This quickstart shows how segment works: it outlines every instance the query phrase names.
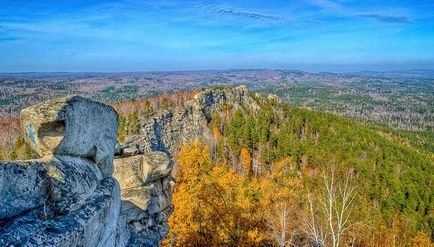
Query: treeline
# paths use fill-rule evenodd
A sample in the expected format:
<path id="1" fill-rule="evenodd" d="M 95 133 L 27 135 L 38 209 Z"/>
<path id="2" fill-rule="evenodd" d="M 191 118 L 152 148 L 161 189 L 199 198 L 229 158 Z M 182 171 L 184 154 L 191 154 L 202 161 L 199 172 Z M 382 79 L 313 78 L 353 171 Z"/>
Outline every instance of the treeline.
<path id="1" fill-rule="evenodd" d="M 433 99 L 433 89 L 429 82 L 424 80 L 412 80 L 399 83 L 400 82 L 392 80 L 390 81 L 362 80 L 362 81 L 350 83 L 346 82 L 333 82 L 337 84 L 322 84 L 318 82 L 302 82 L 294 84 L 281 86 L 280 88 L 272 87 L 260 90 L 265 93 L 271 92 L 277 94 L 284 100 L 292 105 L 309 109 L 328 112 L 339 115 L 343 115 L 347 117 L 368 123 L 387 126 L 391 128 L 401 129 L 415 131 L 433 131 L 434 124 Z"/>
<path id="2" fill-rule="evenodd" d="M 177 184 L 174 194 L 175 214 L 170 218 L 171 234 L 167 244 L 179 246 L 337 246 L 431 246 L 434 226 L 433 213 L 433 183 L 434 170 L 432 153 L 417 149 L 396 139 L 387 138 L 379 131 L 331 114 L 305 110 L 258 97 L 257 101 L 261 108 L 256 113 L 245 109 L 232 109 L 230 105 L 221 106 L 223 112 L 214 112 L 209 126 L 214 134 L 215 143 L 190 143 L 183 147 L 178 156 Z"/>

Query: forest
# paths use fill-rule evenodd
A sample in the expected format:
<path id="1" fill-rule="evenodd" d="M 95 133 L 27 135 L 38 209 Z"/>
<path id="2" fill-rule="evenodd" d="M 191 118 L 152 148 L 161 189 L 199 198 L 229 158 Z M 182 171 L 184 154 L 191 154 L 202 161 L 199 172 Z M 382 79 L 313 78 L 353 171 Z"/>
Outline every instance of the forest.
<path id="1" fill-rule="evenodd" d="M 432 184 L 434 172 L 432 154 L 386 138 L 381 133 L 363 125 L 331 114 L 311 111 L 293 107 L 284 103 L 257 98 L 262 110 L 255 112 L 244 109 L 230 109 L 230 105 L 220 114 L 215 113 L 209 126 L 214 134 L 216 144 L 212 151 L 206 144 L 199 142 L 187 143 L 181 150 L 178 156 L 177 186 L 174 194 L 175 214 L 170 218 L 172 242 L 179 246 L 199 246 L 204 243 L 208 246 L 403 246 L 430 246 L 434 224 L 433 219 L 433 195 Z"/>

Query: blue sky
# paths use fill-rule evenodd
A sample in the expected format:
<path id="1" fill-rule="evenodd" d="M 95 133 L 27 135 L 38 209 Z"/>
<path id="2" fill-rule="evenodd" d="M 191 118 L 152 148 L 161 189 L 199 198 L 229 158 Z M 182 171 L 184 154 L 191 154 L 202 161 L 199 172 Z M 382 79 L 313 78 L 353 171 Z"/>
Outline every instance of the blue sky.
<path id="1" fill-rule="evenodd" d="M 99 71 L 103 72 L 130 71 L 187 70 L 245 68 L 280 68 L 313 71 L 345 71 L 411 69 L 434 69 L 434 1 L 402 0 L 375 1 L 367 0 L 290 0 L 276 1 L 272 0 L 218 1 L 131 0 L 119 1 L 47 1 L 0 0 L 0 72 L 36 71 Z"/>

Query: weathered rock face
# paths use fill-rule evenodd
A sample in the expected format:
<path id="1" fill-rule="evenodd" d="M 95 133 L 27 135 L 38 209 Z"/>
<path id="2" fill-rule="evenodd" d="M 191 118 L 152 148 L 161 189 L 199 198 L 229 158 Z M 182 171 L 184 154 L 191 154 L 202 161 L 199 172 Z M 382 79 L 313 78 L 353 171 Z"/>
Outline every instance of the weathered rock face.
<path id="1" fill-rule="evenodd" d="M 121 216 L 130 226 L 132 234 L 130 243 L 139 246 L 157 246 L 168 232 L 167 220 L 173 209 L 171 202 L 172 194 L 172 189 L 175 183 L 169 174 L 172 168 L 173 163 L 165 152 L 151 152 L 146 154 L 118 158 L 114 160 L 115 167 L 114 176 L 120 181 L 122 205 Z"/>
<path id="2" fill-rule="evenodd" d="M 171 189 L 173 182 L 168 174 L 172 166 L 171 160 L 163 153 L 151 153 L 117 160 L 116 176 L 121 182 L 121 187 L 116 179 L 112 177 L 114 169 L 113 160 L 115 150 L 118 121 L 117 114 L 111 107 L 76 96 L 72 96 L 41 104 L 24 109 L 21 114 L 22 129 L 27 135 L 26 140 L 42 158 L 30 161 L 0 162 L 0 246 L 157 246 L 168 231 L 166 221 L 172 210 L 171 199 Z"/>
<path id="3" fill-rule="evenodd" d="M 129 146 L 139 146 L 142 152 L 159 151 L 170 153 L 185 142 L 200 139 L 212 147 L 214 140 L 213 136 L 207 125 L 211 118 L 211 114 L 214 110 L 218 114 L 222 112 L 225 106 L 230 105 L 232 110 L 240 108 L 246 107 L 254 111 L 259 110 L 259 106 L 250 95 L 248 90 L 244 85 L 236 88 L 214 89 L 207 89 L 195 95 L 194 99 L 185 103 L 183 107 L 175 108 L 170 108 L 165 111 L 156 113 L 152 118 L 141 119 L 140 126 L 140 134 L 128 136 L 125 144 Z"/>
<path id="4" fill-rule="evenodd" d="M 51 212 L 48 200 L 43 206 L 24 211 L 15 217 L 7 219 L 3 219 L 0 229 L 0 246 L 106 246 L 126 246 L 125 242 L 122 244 L 120 236 L 117 235 L 118 221 L 120 205 L 119 196 L 119 187 L 115 179 L 111 178 L 106 178 L 99 184 L 90 197 L 86 198 L 85 203 L 78 209 L 70 212 L 64 215 Z"/>
<path id="5" fill-rule="evenodd" d="M 244 86 L 234 89 L 227 88 L 223 90 L 213 89 L 203 91 L 196 95 L 193 100 L 185 103 L 183 107 L 167 109 L 166 111 L 157 113 L 152 118 L 140 119 L 140 134 L 129 136 L 126 143 L 128 146 L 118 151 L 121 157 L 114 160 L 115 167 L 114 176 L 120 181 L 122 204 L 121 218 L 127 222 L 131 230 L 130 246 L 157 246 L 168 231 L 167 220 L 174 208 L 171 202 L 172 196 L 172 189 L 176 182 L 169 174 L 174 163 L 167 156 L 185 142 L 200 139 L 204 141 L 211 146 L 214 142 L 214 138 L 207 125 L 211 119 L 211 115 L 213 111 L 220 113 L 224 110 L 225 105 L 230 105 L 234 111 L 237 108 L 248 107 L 254 110 L 259 110 L 258 106 Z"/>
<path id="6" fill-rule="evenodd" d="M 42 206 L 45 202 L 46 193 L 49 186 L 44 162 L 40 161 L 31 161 L 27 162 L 0 162 L 0 220 L 18 215 L 23 212 Z"/>
<path id="7" fill-rule="evenodd" d="M 77 96 L 69 96 L 53 101 L 32 106 L 21 111 L 20 118 L 22 128 L 25 132 L 27 141 L 36 152 L 42 157 L 52 154 L 63 155 L 68 155 L 92 159 L 99 166 L 104 177 L 112 176 L 113 170 L 113 166 L 112 162 L 114 154 L 113 150 L 116 144 L 118 120 L 117 114 L 112 107 Z"/>

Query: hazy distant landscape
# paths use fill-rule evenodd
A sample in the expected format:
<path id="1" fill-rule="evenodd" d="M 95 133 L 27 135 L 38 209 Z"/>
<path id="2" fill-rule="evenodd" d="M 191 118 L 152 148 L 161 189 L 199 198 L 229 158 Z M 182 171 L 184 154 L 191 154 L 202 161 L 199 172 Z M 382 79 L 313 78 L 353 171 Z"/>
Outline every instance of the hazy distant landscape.
<path id="1" fill-rule="evenodd" d="M 281 70 L 226 70 L 219 71 L 148 72 L 120 73 L 7 73 L 0 74 L 0 118 L 7 118 L 18 114 L 22 108 L 50 99 L 71 94 L 79 94 L 106 103 L 118 102 L 133 99 L 145 98 L 181 90 L 187 90 L 226 85 L 232 86 L 246 85 L 253 91 L 276 94 L 292 105 L 314 110 L 330 112 L 368 122 L 376 123 L 399 129 L 421 131 L 434 129 L 434 72 L 428 71 L 364 72 L 347 74 L 337 73 L 311 73 L 299 71 Z"/>

